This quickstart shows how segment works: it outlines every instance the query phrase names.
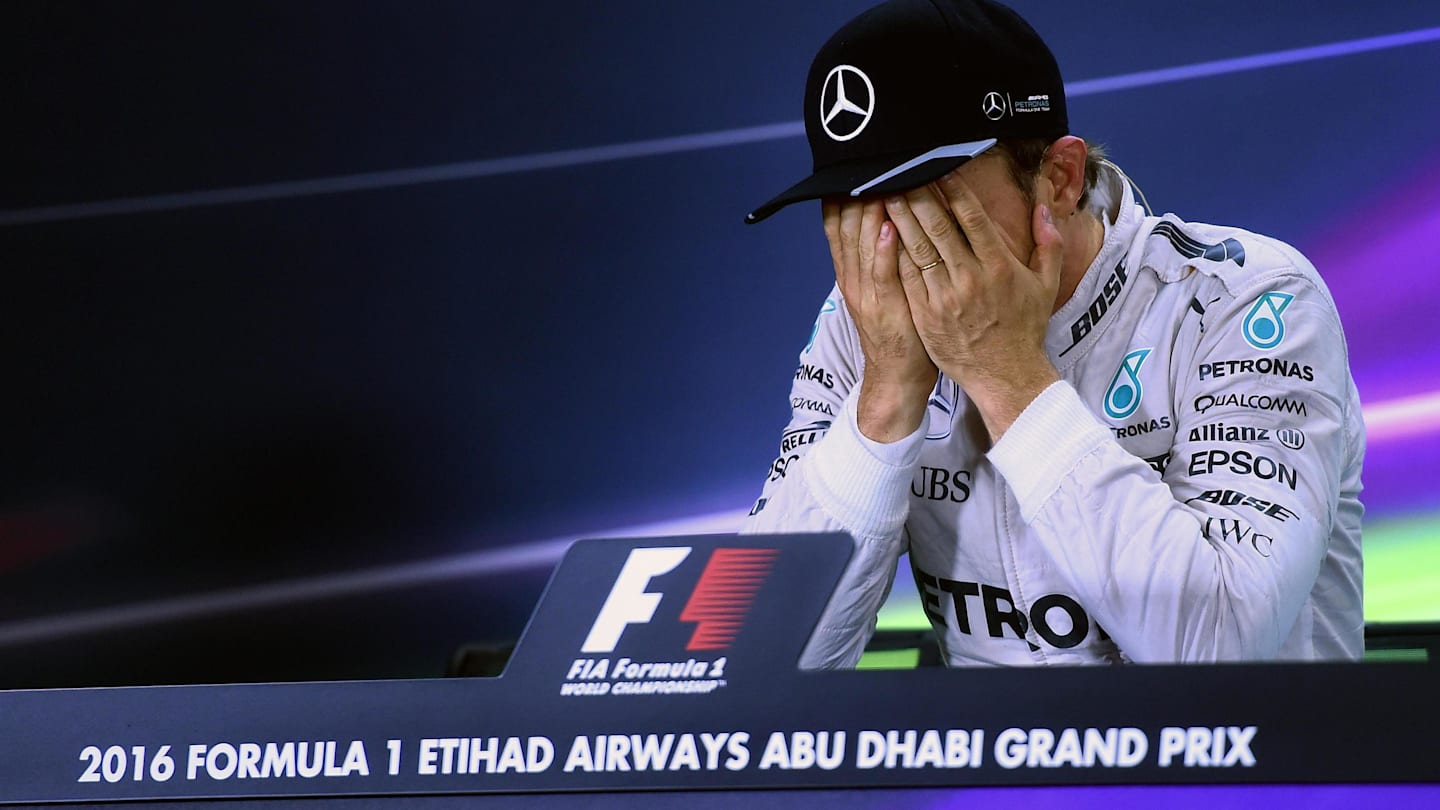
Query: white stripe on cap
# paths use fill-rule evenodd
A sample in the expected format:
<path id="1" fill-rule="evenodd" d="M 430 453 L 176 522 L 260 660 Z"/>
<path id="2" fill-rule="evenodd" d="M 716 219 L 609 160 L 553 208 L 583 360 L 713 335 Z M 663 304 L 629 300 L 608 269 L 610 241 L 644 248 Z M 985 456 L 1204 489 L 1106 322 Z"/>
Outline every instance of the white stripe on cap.
<path id="1" fill-rule="evenodd" d="M 973 157 L 996 145 L 997 140 L 992 138 L 983 140 L 939 147 L 918 156 L 884 173 L 849 192 L 851 197 L 857 197 L 876 185 L 933 160 L 961 157 Z"/>

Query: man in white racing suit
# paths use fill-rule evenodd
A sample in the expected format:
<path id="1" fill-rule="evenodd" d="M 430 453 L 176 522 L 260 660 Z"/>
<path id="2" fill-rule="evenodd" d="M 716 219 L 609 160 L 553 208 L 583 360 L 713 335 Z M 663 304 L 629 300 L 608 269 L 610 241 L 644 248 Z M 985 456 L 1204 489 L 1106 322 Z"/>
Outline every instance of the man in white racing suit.
<path id="1" fill-rule="evenodd" d="M 1068 130 L 1060 71 L 1038 35 L 1012 11 L 987 0 L 891 0 L 848 23 L 822 48 L 810 71 L 805 114 L 816 172 L 746 218 L 753 222 L 794 201 L 819 198 L 837 280 L 799 357 L 791 394 L 792 417 L 745 532 L 847 531 L 855 540 L 854 556 L 801 660 L 805 668 L 854 666 L 868 640 L 901 556 L 907 549 L 921 601 L 951 666 L 1359 658 L 1363 650 L 1360 475 L 1365 432 L 1337 310 L 1316 270 L 1294 247 L 1244 230 L 1144 215 L 1122 173 Z"/>

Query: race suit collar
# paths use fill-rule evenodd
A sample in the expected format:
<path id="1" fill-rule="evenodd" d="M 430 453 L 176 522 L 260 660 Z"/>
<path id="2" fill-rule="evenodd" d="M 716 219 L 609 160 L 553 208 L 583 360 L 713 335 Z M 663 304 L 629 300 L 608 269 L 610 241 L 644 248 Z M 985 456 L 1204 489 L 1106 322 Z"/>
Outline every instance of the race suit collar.
<path id="1" fill-rule="evenodd" d="M 1091 210 L 1098 214 L 1105 231 L 1101 246 L 1071 297 L 1050 319 L 1045 344 L 1047 353 L 1062 372 L 1086 353 L 1105 324 L 1104 314 L 1115 307 L 1132 286 L 1128 282 L 1135 268 L 1120 268 L 1141 224 L 1143 213 L 1135 202 L 1132 189 L 1117 170 L 1102 162 L 1096 188 L 1092 191 Z"/>

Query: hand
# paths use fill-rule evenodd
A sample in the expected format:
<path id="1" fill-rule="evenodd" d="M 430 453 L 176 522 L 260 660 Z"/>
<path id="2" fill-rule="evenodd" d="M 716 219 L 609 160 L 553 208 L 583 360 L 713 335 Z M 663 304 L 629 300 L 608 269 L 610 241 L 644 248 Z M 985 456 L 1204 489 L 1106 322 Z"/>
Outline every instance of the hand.
<path id="1" fill-rule="evenodd" d="M 942 178 L 942 186 L 926 186 L 886 201 L 887 213 L 897 228 L 905 248 L 899 260 L 899 273 L 918 335 L 935 364 L 962 387 L 980 411 L 992 439 L 997 440 L 1030 402 L 1059 376 L 1044 350 L 1045 331 L 1055 303 L 1060 277 L 1062 242 L 1047 205 L 1037 204 L 1029 214 L 1034 247 L 1027 266 L 1009 249 L 998 227 L 957 172 Z M 1038 199 L 1046 199 L 1043 179 Z M 942 263 L 923 271 L 919 269 L 938 261 Z"/>
<path id="2" fill-rule="evenodd" d="M 879 201 L 830 200 L 822 201 L 824 225 L 841 294 L 856 326 L 865 361 L 857 418 L 861 432 L 874 441 L 891 442 L 911 434 L 919 425 L 938 374 L 917 332 L 899 273 L 899 238 L 894 224 L 886 220 L 885 205 Z"/>

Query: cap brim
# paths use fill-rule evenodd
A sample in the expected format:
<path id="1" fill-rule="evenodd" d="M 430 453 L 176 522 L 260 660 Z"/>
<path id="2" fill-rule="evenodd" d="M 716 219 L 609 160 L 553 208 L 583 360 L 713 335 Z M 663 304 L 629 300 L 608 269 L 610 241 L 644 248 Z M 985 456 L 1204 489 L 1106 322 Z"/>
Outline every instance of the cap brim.
<path id="1" fill-rule="evenodd" d="M 939 147 L 920 154 L 890 155 L 849 162 L 817 171 L 745 216 L 746 224 L 757 223 L 792 203 L 824 197 L 841 195 L 855 197 L 878 195 L 903 191 L 932 182 L 995 145 L 994 138 Z"/>

